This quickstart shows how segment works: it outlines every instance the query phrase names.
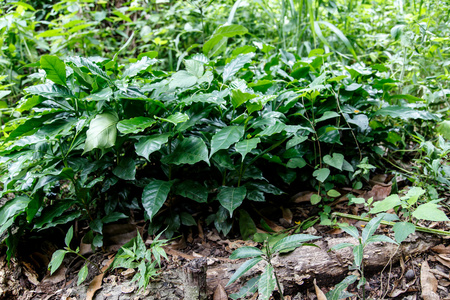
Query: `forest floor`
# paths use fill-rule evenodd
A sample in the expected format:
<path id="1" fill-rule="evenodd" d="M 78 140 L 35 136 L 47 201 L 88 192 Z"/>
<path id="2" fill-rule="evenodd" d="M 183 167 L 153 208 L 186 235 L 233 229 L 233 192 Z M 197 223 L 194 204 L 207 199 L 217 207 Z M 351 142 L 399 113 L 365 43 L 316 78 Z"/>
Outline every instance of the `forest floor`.
<path id="1" fill-rule="evenodd" d="M 63 233 L 31 238 L 21 243 L 18 251 L 19 255 L 8 264 L 4 247 L 1 251 L 0 264 L 0 299 L 46 299 L 61 299 L 66 300 L 95 299 L 188 299 L 186 293 L 193 281 L 189 276 L 194 262 L 202 264 L 199 276 L 205 280 L 204 292 L 208 299 L 219 300 L 229 299 L 230 294 L 237 292 L 247 280 L 263 270 L 264 265 L 258 266 L 237 282 L 226 286 L 231 276 L 244 260 L 230 260 L 229 255 L 241 246 L 258 246 L 254 241 L 226 238 L 213 228 L 201 223 L 185 232 L 165 247 L 169 260 L 164 260 L 158 277 L 150 282 L 147 288 L 139 290 L 137 283 L 131 280 L 136 273 L 136 269 L 107 269 L 118 249 L 139 232 L 144 232 L 146 223 L 142 221 L 131 224 L 115 224 L 104 226 L 104 251 L 92 252 L 90 245 L 80 244 L 81 253 L 101 269 L 103 273 L 91 265 L 85 282 L 77 287 L 77 275 L 84 263 L 83 259 L 67 254 L 62 265 L 51 277 L 47 269 L 52 253 L 59 248 Z M 363 298 L 363 289 L 366 299 L 450 299 L 450 237 L 415 232 L 400 245 L 378 242 L 365 249 L 364 264 L 367 283 L 358 289 L 356 282 L 348 287 L 347 291 L 356 295 L 347 299 Z M 350 248 L 333 251 L 328 251 L 332 246 L 342 242 L 357 243 L 338 227 L 322 226 L 318 222 L 302 232 L 323 237 L 313 242 L 320 248 L 305 246 L 297 249 L 291 253 L 275 257 L 273 264 L 282 284 L 286 300 L 303 299 L 323 299 L 317 288 L 325 293 L 332 289 L 348 275 L 357 273 L 349 269 L 354 258 Z M 261 214 L 274 232 L 289 232 L 290 228 L 316 213 L 317 207 L 310 204 L 310 193 L 302 192 L 292 197 L 289 206 L 275 212 L 266 211 Z M 343 197 L 332 204 L 333 210 L 358 216 L 364 210 L 363 206 L 348 205 L 348 199 Z M 374 184 L 365 191 L 359 191 L 361 196 L 382 199 L 391 192 L 387 185 Z M 440 222 L 427 222 L 420 225 L 449 231 L 450 225 Z M 377 233 L 393 237 L 392 229 L 386 225 L 381 225 Z M 350 219 L 337 219 L 362 229 L 366 223 Z M 144 236 L 147 247 L 152 243 L 151 237 Z M 258 294 L 248 295 L 247 299 L 258 299 Z M 274 292 L 273 299 L 280 299 L 278 292 Z M 450 202 L 450 195 L 446 195 L 446 203 Z"/>

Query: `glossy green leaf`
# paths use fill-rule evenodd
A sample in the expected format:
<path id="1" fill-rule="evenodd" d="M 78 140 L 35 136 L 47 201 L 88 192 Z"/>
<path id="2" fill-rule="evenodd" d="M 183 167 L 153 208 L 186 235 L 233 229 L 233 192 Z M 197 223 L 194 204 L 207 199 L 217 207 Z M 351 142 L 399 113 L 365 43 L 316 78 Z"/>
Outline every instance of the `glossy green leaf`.
<path id="1" fill-rule="evenodd" d="M 185 60 L 186 71 L 191 74 L 197 77 L 198 78 L 202 77 L 204 72 L 204 66 L 202 62 L 200 62 L 197 60 L 189 59 L 191 60 Z"/>
<path id="2" fill-rule="evenodd" d="M 6 202 L 0 209 L 0 235 L 10 226 L 11 226 L 15 216 L 25 211 L 32 199 L 27 196 L 18 196 Z"/>
<path id="3" fill-rule="evenodd" d="M 206 203 L 208 199 L 208 189 L 197 181 L 188 180 L 177 184 L 175 192 L 179 195 L 193 200 L 199 203 Z"/>
<path id="4" fill-rule="evenodd" d="M 163 121 L 172 123 L 172 124 L 176 125 L 180 123 L 187 122 L 185 121 L 189 120 L 189 116 L 187 114 L 179 112 L 177 112 L 165 118 L 155 117 L 156 118 Z"/>
<path id="5" fill-rule="evenodd" d="M 441 122 L 437 125 L 436 131 L 442 135 L 445 139 L 450 140 L 450 120 L 445 120 Z"/>
<path id="6" fill-rule="evenodd" d="M 225 83 L 241 69 L 246 64 L 250 62 L 251 60 L 255 55 L 255 53 L 248 53 L 246 54 L 242 54 L 238 55 L 235 59 L 231 60 L 224 68 L 223 75 L 222 73 L 223 82 Z"/>
<path id="7" fill-rule="evenodd" d="M 286 150 L 287 150 L 298 145 L 302 143 L 308 139 L 308 136 L 295 136 L 289 140 L 286 145 Z"/>
<path id="8" fill-rule="evenodd" d="M 209 40 L 204 43 L 203 49 L 203 53 L 209 57 L 215 56 L 216 55 L 220 53 L 225 47 L 227 43 L 228 38 L 226 36 L 222 35 L 213 35 Z"/>
<path id="9" fill-rule="evenodd" d="M 327 194 L 330 197 L 335 198 L 341 196 L 341 195 L 342 194 L 337 191 L 333 189 L 332 189 L 328 191 Z"/>
<path id="10" fill-rule="evenodd" d="M 40 64 L 46 73 L 48 79 L 52 80 L 54 83 L 65 86 L 66 84 L 66 71 L 64 62 L 56 56 L 48 55 L 43 55 L 40 59 Z"/>
<path id="11" fill-rule="evenodd" d="M 431 221 L 450 221 L 448 217 L 446 215 L 444 211 L 440 210 L 438 205 L 437 204 L 432 202 L 429 202 L 418 206 L 414 212 L 412 214 L 414 218 L 421 219 Z"/>
<path id="12" fill-rule="evenodd" d="M 157 122 L 153 119 L 145 117 L 136 117 L 134 118 L 128 119 L 120 121 L 117 124 L 117 128 L 120 132 L 124 134 L 137 133 L 142 131 L 156 123 Z"/>
<path id="13" fill-rule="evenodd" d="M 427 111 L 416 110 L 408 107 L 393 105 L 387 106 L 380 109 L 375 112 L 375 115 L 380 116 L 389 116 L 393 118 L 399 118 L 405 120 L 413 119 L 430 120 L 440 120 L 435 115 Z"/>
<path id="14" fill-rule="evenodd" d="M 354 262 L 357 267 L 361 266 L 363 258 L 363 251 L 364 247 L 363 244 L 358 244 L 353 247 Z"/>
<path id="15" fill-rule="evenodd" d="M 31 94 L 36 95 L 42 96 L 48 98 L 74 98 L 74 96 L 66 87 L 55 85 L 56 84 L 46 83 L 48 84 L 43 84 L 31 86 L 24 89 L 27 92 Z"/>
<path id="16" fill-rule="evenodd" d="M 243 104 L 249 100 L 257 97 L 257 95 L 244 92 L 238 89 L 236 89 L 232 91 L 231 100 L 233 107 L 236 108 Z"/>
<path id="17" fill-rule="evenodd" d="M 229 211 L 231 217 L 233 214 L 234 210 L 240 206 L 245 198 L 246 194 L 247 191 L 245 187 L 241 186 L 242 187 L 222 187 L 219 192 L 217 196 L 218 201 L 220 202 L 223 207 Z"/>
<path id="18" fill-rule="evenodd" d="M 192 216 L 192 215 L 186 212 L 181 212 L 180 215 L 181 224 L 185 225 L 186 226 L 196 226 L 197 224 L 197 223 L 193 217 Z"/>
<path id="19" fill-rule="evenodd" d="M 340 224 L 339 228 L 340 227 L 343 231 L 347 233 L 353 237 L 358 240 L 359 238 L 359 232 L 357 228 L 353 226 L 346 224 L 348 223 L 342 223 L 344 224 Z"/>
<path id="20" fill-rule="evenodd" d="M 354 275 L 349 275 L 343 280 L 335 286 L 333 290 L 329 291 L 326 295 L 327 299 L 330 300 L 339 300 L 343 298 L 341 296 L 345 289 L 346 289 L 358 279 L 358 276 Z"/>
<path id="21" fill-rule="evenodd" d="M 316 123 L 330 119 L 335 118 L 340 116 L 339 114 L 333 111 L 326 111 L 321 117 L 315 120 Z"/>
<path id="22" fill-rule="evenodd" d="M 209 166 L 208 151 L 207 147 L 202 139 L 197 137 L 193 136 L 186 138 L 178 144 L 178 146 L 174 149 L 172 153 L 162 158 L 162 162 L 169 163 L 177 165 L 184 164 L 193 164 L 197 163 L 201 161 L 205 161 Z"/>
<path id="23" fill-rule="evenodd" d="M 315 204 L 321 203 L 319 202 L 323 199 L 322 198 L 319 194 L 313 193 L 315 194 L 311 195 L 310 201 L 312 205 L 317 205 Z"/>
<path id="24" fill-rule="evenodd" d="M 154 152 L 160 150 L 161 147 L 168 142 L 168 140 L 171 135 L 170 133 L 163 133 L 165 134 L 153 135 L 149 136 L 140 138 L 138 142 L 138 143 L 135 144 L 136 154 L 145 158 L 150 161 L 149 156 Z"/>
<path id="25" fill-rule="evenodd" d="M 219 27 L 214 34 L 215 35 L 221 35 L 227 37 L 233 37 L 237 35 L 242 35 L 247 33 L 249 31 L 244 26 L 240 25 L 225 25 L 220 27 Z"/>
<path id="26" fill-rule="evenodd" d="M 249 139 L 246 139 L 237 143 L 236 144 L 235 146 L 236 152 L 240 153 L 242 157 L 242 161 L 244 161 L 246 155 L 254 149 L 255 149 L 260 142 L 261 141 L 260 138 L 253 138 Z"/>
<path id="27" fill-rule="evenodd" d="M 90 73 L 99 77 L 109 82 L 111 81 L 111 80 L 105 71 L 104 71 L 95 63 L 90 59 L 77 56 L 73 57 L 70 57 L 66 60 L 70 61 L 80 68 L 86 68 Z"/>
<path id="28" fill-rule="evenodd" d="M 233 144 L 237 142 L 241 139 L 244 134 L 244 126 L 229 126 L 220 130 L 212 137 L 211 144 L 211 151 L 210 156 L 211 156 L 218 151 L 222 149 L 227 149 Z"/>
<path id="29" fill-rule="evenodd" d="M 327 168 L 322 168 L 314 171 L 312 175 L 318 180 L 322 182 L 323 182 L 327 179 L 330 174 L 330 170 Z"/>
<path id="30" fill-rule="evenodd" d="M 153 218 L 163 205 L 166 200 L 171 188 L 173 182 L 164 181 L 152 179 L 145 187 L 143 191 L 142 198 L 142 204 L 149 217 L 150 222 Z"/>
<path id="31" fill-rule="evenodd" d="M 98 148 L 103 150 L 115 145 L 116 138 L 117 134 L 117 130 L 116 125 L 119 120 L 117 114 L 114 112 L 106 112 L 98 115 L 90 122 L 90 126 L 86 134 L 87 136 L 85 143 L 84 153 L 88 152 L 95 148 Z"/>
<path id="32" fill-rule="evenodd" d="M 281 252 L 285 250 L 299 247 L 305 242 L 321 238 L 320 236 L 316 236 L 307 234 L 295 234 L 284 238 L 279 241 L 273 246 L 272 251 L 273 253 L 277 252 Z"/>
<path id="33" fill-rule="evenodd" d="M 258 136 L 271 136 L 278 133 L 282 132 L 286 127 L 285 123 L 277 122 L 272 126 L 269 126 L 259 133 Z"/>
<path id="34" fill-rule="evenodd" d="M 112 170 L 113 174 L 117 176 L 119 178 L 125 180 L 133 180 L 135 179 L 136 171 L 136 164 L 134 160 L 130 157 L 125 157 L 120 160 L 118 165 Z"/>
<path id="35" fill-rule="evenodd" d="M 265 269 L 258 282 L 258 288 L 259 298 L 257 299 L 265 300 L 269 300 L 270 296 L 271 296 L 274 289 L 275 289 L 276 283 L 274 275 L 274 270 L 272 266 L 273 265 L 268 264 Z"/>
<path id="36" fill-rule="evenodd" d="M 244 274 L 248 271 L 258 263 L 264 259 L 261 257 L 255 257 L 249 260 L 248 260 L 241 265 L 231 277 L 228 283 L 227 282 L 227 286 L 231 284 L 241 277 Z"/>
<path id="37" fill-rule="evenodd" d="M 341 249 L 347 248 L 348 247 L 352 247 L 352 249 L 355 245 L 351 243 L 342 243 L 338 244 L 332 247 L 330 250 L 337 251 Z"/>
<path id="38" fill-rule="evenodd" d="M 398 222 L 394 224 L 393 229 L 393 230 L 395 234 L 395 239 L 398 243 L 402 243 L 409 235 L 415 232 L 415 225 L 409 222 Z"/>

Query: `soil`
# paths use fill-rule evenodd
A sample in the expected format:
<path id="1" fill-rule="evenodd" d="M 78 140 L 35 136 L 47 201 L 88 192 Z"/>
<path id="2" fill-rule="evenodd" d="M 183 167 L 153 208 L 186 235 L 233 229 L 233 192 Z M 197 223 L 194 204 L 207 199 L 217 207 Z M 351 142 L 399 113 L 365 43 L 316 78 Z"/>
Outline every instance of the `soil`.
<path id="1" fill-rule="evenodd" d="M 8 263 L 4 246 L 0 253 L 0 299 L 18 299 L 22 300 L 53 299 L 75 300 L 80 299 L 203 299 L 222 300 L 237 292 L 247 280 L 261 272 L 265 265 L 258 265 L 247 273 L 243 278 L 227 287 L 227 282 L 236 270 L 245 260 L 234 261 L 228 258 L 235 249 L 244 246 L 258 246 L 252 240 L 230 239 L 220 234 L 212 227 L 200 224 L 171 242 L 165 249 L 169 259 L 163 261 L 159 276 L 150 282 L 146 289 L 140 289 L 132 279 L 136 273 L 136 269 L 107 269 L 119 247 L 136 235 L 136 229 L 145 233 L 145 223 L 113 224 L 106 228 L 105 246 L 93 253 L 89 245 L 79 244 L 83 254 L 99 268 L 89 265 L 89 275 L 84 283 L 77 285 L 77 274 L 85 262 L 73 255 L 67 255 L 61 267 L 50 277 L 47 267 L 53 251 L 63 247 L 64 231 L 59 229 L 20 242 L 19 255 Z M 364 263 L 366 283 L 359 287 L 356 282 L 348 287 L 347 292 L 354 294 L 346 299 L 361 299 L 364 291 L 366 299 L 450 299 L 448 288 L 450 284 L 450 236 L 440 236 L 422 233 L 414 233 L 399 247 L 393 244 L 378 242 L 365 249 Z M 334 251 L 328 251 L 331 246 L 343 242 L 358 243 L 340 229 L 316 224 L 300 232 L 323 237 L 313 242 L 320 248 L 304 246 L 290 253 L 278 256 L 272 261 L 281 283 L 286 300 L 303 299 L 323 299 L 315 288 L 315 280 L 319 289 L 325 293 L 331 290 L 348 275 L 357 274 L 351 267 L 353 256 L 350 248 Z M 307 205 L 308 193 L 301 193 L 293 197 L 290 208 L 282 208 L 278 216 L 264 220 L 275 231 L 284 231 L 292 233 L 299 223 L 306 220 L 317 206 Z M 362 206 L 349 206 L 345 200 L 337 200 L 333 205 L 334 210 L 360 215 Z M 423 225 L 449 231 L 450 224 L 429 222 Z M 380 226 L 378 233 L 393 237 L 392 229 L 388 226 Z M 362 229 L 366 223 L 360 221 L 339 219 Z M 150 245 L 152 236 L 144 236 L 146 245 Z M 271 299 L 280 299 L 279 293 L 275 291 Z M 256 292 L 245 299 L 258 299 Z M 98 268 L 104 270 L 100 275 Z"/>

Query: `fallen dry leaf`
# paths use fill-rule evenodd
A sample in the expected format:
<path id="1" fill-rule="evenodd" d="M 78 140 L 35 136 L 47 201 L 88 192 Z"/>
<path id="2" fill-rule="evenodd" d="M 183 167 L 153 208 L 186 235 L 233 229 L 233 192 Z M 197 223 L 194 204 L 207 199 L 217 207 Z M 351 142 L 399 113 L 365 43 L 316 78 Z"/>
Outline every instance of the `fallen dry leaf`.
<path id="1" fill-rule="evenodd" d="M 379 184 L 375 184 L 372 188 L 371 191 L 367 191 L 362 194 L 361 197 L 367 200 L 372 197 L 374 201 L 383 200 L 388 196 L 390 195 L 392 187 L 390 183 L 389 185 L 383 184 L 384 185 Z"/>
<path id="2" fill-rule="evenodd" d="M 438 245 L 430 249 L 440 254 L 450 254 L 450 246 L 447 246 L 447 247 L 442 244 Z"/>
<path id="3" fill-rule="evenodd" d="M 325 295 L 322 290 L 318 287 L 316 283 L 316 279 L 315 278 L 313 282 L 316 294 L 318 300 L 327 300 L 326 296 Z"/>
<path id="4" fill-rule="evenodd" d="M 292 223 L 293 215 L 292 211 L 288 208 L 281 207 L 283 218 L 288 224 L 291 224 Z"/>
<path id="5" fill-rule="evenodd" d="M 440 254 L 436 256 L 435 257 L 437 261 L 438 261 L 445 266 L 449 268 L 450 268 L 450 257 L 448 255 Z"/>
<path id="6" fill-rule="evenodd" d="M 291 197 L 291 201 L 295 203 L 310 202 L 311 197 L 314 193 L 315 192 L 307 191 L 302 191 L 304 192 L 300 192 Z"/>
<path id="7" fill-rule="evenodd" d="M 89 285 L 88 288 L 86 295 L 86 300 L 92 300 L 94 295 L 97 290 L 101 288 L 104 275 L 105 275 L 105 271 L 107 270 L 114 259 L 114 257 L 110 259 L 104 264 L 104 265 L 101 270 L 101 273 L 93 278 L 93 279 Z"/>
<path id="8" fill-rule="evenodd" d="M 228 298 L 228 296 L 223 286 L 219 283 L 216 288 L 213 295 L 213 300 L 227 300 Z"/>
<path id="9" fill-rule="evenodd" d="M 422 296 L 424 300 L 439 300 L 440 298 L 438 294 L 436 293 L 438 284 L 438 281 L 430 271 L 430 268 L 427 261 L 422 262 L 420 278 L 422 291 Z"/>
<path id="10" fill-rule="evenodd" d="M 41 282 L 41 284 L 55 284 L 64 281 L 66 277 L 65 275 L 67 268 L 63 265 L 55 271 L 52 275 L 48 275 L 43 278 Z"/>

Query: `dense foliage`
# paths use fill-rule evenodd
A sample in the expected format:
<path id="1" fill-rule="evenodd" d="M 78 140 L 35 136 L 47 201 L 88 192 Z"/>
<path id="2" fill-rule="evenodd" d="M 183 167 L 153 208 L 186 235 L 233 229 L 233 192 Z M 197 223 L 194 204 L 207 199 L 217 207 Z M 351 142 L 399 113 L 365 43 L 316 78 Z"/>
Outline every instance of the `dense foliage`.
<path id="1" fill-rule="evenodd" d="M 97 247 L 102 246 L 102 226 L 140 213 L 149 223 L 149 232 L 153 234 L 164 229 L 168 239 L 183 226 L 193 226 L 201 218 L 226 235 L 234 228 L 239 232 L 238 215 L 243 237 L 253 234 L 252 202 L 263 202 L 308 188 L 317 191 L 310 201 L 324 209 L 322 224 L 331 224 L 327 202 L 338 196 L 336 187 L 349 186 L 359 189 L 368 182 L 372 171 L 392 168 L 425 190 L 430 200 L 438 200 L 440 191 L 448 190 L 450 173 L 448 162 L 450 126 L 448 107 L 449 15 L 441 13 L 446 1 L 412 1 L 404 5 L 381 0 L 347 6 L 346 1 L 239 1 L 176 1 L 172 3 L 137 1 L 114 5 L 108 1 L 62 1 L 56 4 L 13 2 L 4 4 L 0 27 L 2 33 L 0 68 L 4 85 L 0 87 L 2 126 L 0 153 L 1 195 L 15 195 L 0 209 L 1 233 L 7 231 L 8 256 L 12 256 L 19 237 L 26 232 L 47 229 L 77 220 L 89 224 L 88 241 Z M 398 165 L 401 159 L 411 160 L 413 169 Z"/>

